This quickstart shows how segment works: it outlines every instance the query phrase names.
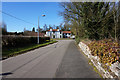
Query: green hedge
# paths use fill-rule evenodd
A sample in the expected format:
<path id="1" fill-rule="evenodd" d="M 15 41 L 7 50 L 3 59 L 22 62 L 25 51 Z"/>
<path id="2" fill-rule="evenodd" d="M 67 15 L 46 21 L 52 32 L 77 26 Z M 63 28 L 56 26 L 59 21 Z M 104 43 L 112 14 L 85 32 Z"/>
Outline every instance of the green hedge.
<path id="1" fill-rule="evenodd" d="M 3 51 L 2 54 L 2 58 L 3 60 L 8 58 L 14 56 L 25 53 L 25 52 L 30 51 L 36 49 L 40 47 L 46 46 L 53 43 L 58 42 L 56 41 L 51 41 L 41 44 L 35 44 L 24 47 L 18 48 L 19 49 L 14 48 L 9 50 L 8 49 L 4 50 L 6 49 L 1 50 Z"/>
<path id="2" fill-rule="evenodd" d="M 27 37 L 13 36 L 2 36 L 2 47 L 5 48 L 15 47 L 19 47 L 26 46 L 30 44 L 37 44 L 37 40 L 38 38 L 36 37 Z M 39 40 L 40 44 L 50 41 L 50 37 L 40 37 L 39 36 Z"/>

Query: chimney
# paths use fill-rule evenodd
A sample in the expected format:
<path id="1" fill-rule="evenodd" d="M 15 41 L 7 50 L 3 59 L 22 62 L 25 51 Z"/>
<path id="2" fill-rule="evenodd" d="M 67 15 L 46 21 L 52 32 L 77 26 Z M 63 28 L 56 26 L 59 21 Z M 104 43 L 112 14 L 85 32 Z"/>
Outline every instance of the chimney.
<path id="1" fill-rule="evenodd" d="M 59 29 L 56 30 L 59 31 Z"/>
<path id="2" fill-rule="evenodd" d="M 52 29 L 49 30 L 52 31 Z"/>

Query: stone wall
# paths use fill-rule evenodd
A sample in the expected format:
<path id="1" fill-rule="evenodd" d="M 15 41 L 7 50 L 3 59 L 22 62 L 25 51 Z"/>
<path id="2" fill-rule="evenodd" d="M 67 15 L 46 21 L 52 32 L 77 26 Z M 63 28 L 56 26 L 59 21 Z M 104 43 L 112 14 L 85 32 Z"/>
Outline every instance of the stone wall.
<path id="1" fill-rule="evenodd" d="M 99 57 L 97 56 L 93 56 L 92 57 L 91 52 L 89 48 L 85 43 L 81 42 L 78 44 L 78 45 L 86 56 L 90 59 L 94 66 L 96 67 L 103 77 L 104 78 L 116 78 L 116 77 L 120 79 L 120 63 L 118 62 L 115 63 L 110 66 L 109 67 L 110 71 L 106 70 L 102 67 L 103 64 L 99 62 Z"/>

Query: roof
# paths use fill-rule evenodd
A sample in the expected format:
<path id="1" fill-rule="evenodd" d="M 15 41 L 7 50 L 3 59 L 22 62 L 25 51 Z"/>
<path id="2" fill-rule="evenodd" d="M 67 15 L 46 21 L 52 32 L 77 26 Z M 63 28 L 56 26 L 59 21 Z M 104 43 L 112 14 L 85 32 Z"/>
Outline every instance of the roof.
<path id="1" fill-rule="evenodd" d="M 62 31 L 63 33 L 71 33 L 71 31 Z M 58 30 L 59 29 L 52 29 L 52 31 L 58 31 Z M 62 30 L 59 30 L 60 32 Z M 48 31 L 50 31 L 49 29 Z"/>
<path id="2" fill-rule="evenodd" d="M 63 31 L 63 33 L 71 33 L 71 31 Z"/>
<path id="3" fill-rule="evenodd" d="M 58 29 L 52 29 L 52 31 L 58 31 Z M 50 31 L 49 29 L 48 31 Z"/>
<path id="4" fill-rule="evenodd" d="M 28 32 L 25 34 L 23 35 L 30 36 L 38 36 L 38 33 L 36 32 L 31 32 L 33 31 L 29 32 Z M 46 34 L 44 33 L 39 32 L 39 36 L 44 36 Z"/>
<path id="5" fill-rule="evenodd" d="M 33 35 L 32 33 L 32 36 L 38 36 L 38 33 L 36 31 Z M 44 33 L 39 33 L 39 36 L 44 36 L 46 34 Z"/>

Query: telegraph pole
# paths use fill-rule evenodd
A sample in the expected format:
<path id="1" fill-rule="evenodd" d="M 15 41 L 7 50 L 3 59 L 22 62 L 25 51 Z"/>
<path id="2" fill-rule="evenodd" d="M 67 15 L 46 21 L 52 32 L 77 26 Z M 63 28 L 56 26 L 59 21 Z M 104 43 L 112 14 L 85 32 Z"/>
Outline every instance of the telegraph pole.
<path id="1" fill-rule="evenodd" d="M 38 17 L 38 45 L 39 43 L 39 15 Z"/>

